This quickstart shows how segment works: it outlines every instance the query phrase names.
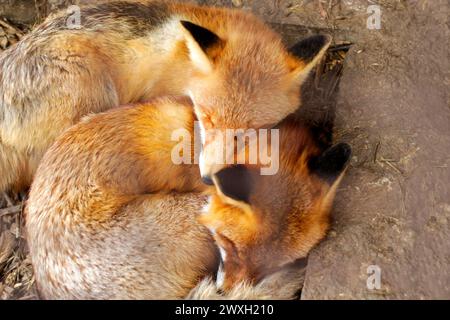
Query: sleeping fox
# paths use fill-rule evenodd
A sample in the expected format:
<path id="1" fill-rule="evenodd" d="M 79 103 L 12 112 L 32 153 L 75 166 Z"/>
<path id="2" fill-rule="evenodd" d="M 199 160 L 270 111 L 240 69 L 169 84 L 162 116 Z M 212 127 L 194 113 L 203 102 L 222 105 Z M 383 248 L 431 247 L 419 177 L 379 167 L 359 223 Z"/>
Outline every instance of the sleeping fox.
<path id="1" fill-rule="evenodd" d="M 299 106 L 299 88 L 308 73 L 321 57 L 330 43 L 329 36 L 314 36 L 299 43 L 289 51 L 283 45 L 280 36 L 251 14 L 237 10 L 147 0 L 143 1 L 117 1 L 81 7 L 80 12 L 60 12 L 50 17 L 16 45 L 0 55 L 0 191 L 18 191 L 29 186 L 40 159 L 51 144 L 61 133 L 87 114 L 100 112 L 123 104 L 146 101 L 151 97 L 163 95 L 189 95 L 195 103 L 195 112 L 204 132 L 211 128 L 257 128 L 273 126 Z M 205 181 L 211 183 L 211 176 L 223 166 L 213 160 L 215 137 L 204 133 L 200 167 Z"/>
<path id="2" fill-rule="evenodd" d="M 286 286 L 278 289 L 267 284 L 268 280 L 294 261 L 304 256 L 326 233 L 332 201 L 350 156 L 350 148 L 345 143 L 330 147 L 318 142 L 311 130 L 293 115 L 279 123 L 280 157 L 279 172 L 265 177 L 259 174 L 259 164 L 226 167 L 213 176 L 214 187 L 202 184 L 198 167 L 194 164 L 173 164 L 173 150 L 178 143 L 171 134 L 182 127 L 193 134 L 195 117 L 191 100 L 187 98 L 159 98 L 148 103 L 112 109 L 107 112 L 89 116 L 60 136 L 42 159 L 33 182 L 25 211 L 26 231 L 37 285 L 43 298 L 52 299 L 164 299 L 217 297 L 217 289 L 223 289 L 226 298 L 289 298 L 294 284 L 286 280 Z M 217 283 L 203 282 L 196 288 L 201 279 L 214 277 L 217 272 Z M 288 272 L 288 279 L 294 281 L 297 277 Z"/>

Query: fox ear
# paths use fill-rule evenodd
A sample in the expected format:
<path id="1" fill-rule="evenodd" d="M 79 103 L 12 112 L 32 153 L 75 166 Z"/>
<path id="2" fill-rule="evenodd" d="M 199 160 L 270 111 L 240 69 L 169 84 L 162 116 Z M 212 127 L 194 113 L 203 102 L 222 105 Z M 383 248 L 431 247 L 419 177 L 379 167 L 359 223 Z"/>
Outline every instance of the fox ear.
<path id="1" fill-rule="evenodd" d="M 208 50 L 222 41 L 216 34 L 207 29 L 200 26 L 187 21 L 181 21 L 182 26 L 184 27 L 186 36 L 187 46 L 189 50 L 190 57 L 195 66 L 202 72 L 207 73 L 212 70 L 212 62 L 210 58 L 207 53 Z"/>
<path id="2" fill-rule="evenodd" d="M 333 184 L 346 168 L 350 159 L 352 153 L 351 148 L 348 144 L 344 143 L 340 143 L 326 150 L 323 154 L 318 157 L 311 159 L 309 163 L 309 166 L 312 172 L 313 172 L 323 179 L 332 184 Z"/>
<path id="3" fill-rule="evenodd" d="M 213 176 L 213 180 L 219 193 L 233 201 L 249 204 L 249 200 L 250 196 L 253 186 L 252 176 L 248 169 L 244 166 L 240 165 L 235 165 L 221 170 Z"/>
<path id="4" fill-rule="evenodd" d="M 294 79 L 301 84 L 305 81 L 309 74 L 309 73 L 314 67 L 323 57 L 331 43 L 332 37 L 328 35 L 315 35 L 307 38 L 301 41 L 296 44 L 289 50 L 292 55 L 299 59 L 298 64 L 292 72 L 293 72 Z"/>

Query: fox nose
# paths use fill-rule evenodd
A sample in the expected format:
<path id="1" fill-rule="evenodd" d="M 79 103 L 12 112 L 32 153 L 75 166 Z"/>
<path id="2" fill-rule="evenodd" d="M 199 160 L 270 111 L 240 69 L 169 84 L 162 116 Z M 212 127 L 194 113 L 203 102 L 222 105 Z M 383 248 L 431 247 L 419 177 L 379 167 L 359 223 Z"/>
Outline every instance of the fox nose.
<path id="1" fill-rule="evenodd" d="M 209 186 L 213 185 L 213 181 L 210 176 L 202 176 L 201 178 L 203 183 L 207 185 L 211 185 Z"/>

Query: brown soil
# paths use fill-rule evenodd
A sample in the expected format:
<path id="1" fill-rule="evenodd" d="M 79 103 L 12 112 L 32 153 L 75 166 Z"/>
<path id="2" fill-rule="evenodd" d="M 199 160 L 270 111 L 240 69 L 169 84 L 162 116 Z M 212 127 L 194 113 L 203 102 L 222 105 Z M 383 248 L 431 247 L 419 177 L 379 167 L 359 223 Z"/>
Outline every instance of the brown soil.
<path id="1" fill-rule="evenodd" d="M 335 140 L 349 142 L 353 148 L 353 158 L 346 177 L 338 193 L 334 211 L 334 223 L 328 237 L 310 255 L 306 269 L 306 275 L 302 299 L 450 299 L 450 293 L 450 89 L 449 25 L 450 5 L 447 0 L 401 0 L 395 1 L 339 0 L 200 0 L 201 3 L 235 6 L 255 12 L 283 33 L 288 43 L 292 43 L 310 33 L 325 32 L 333 35 L 335 45 L 353 43 L 346 57 L 338 94 L 321 94 L 319 101 L 336 110 Z M 34 298 L 32 275 L 23 240 L 20 234 L 21 214 L 0 210 L 0 299 Z M 376 1 L 381 8 L 381 30 L 369 30 L 366 25 L 368 17 L 367 7 Z M 381 288 L 367 289 L 367 267 L 377 265 L 381 271 Z M 313 105 L 318 91 L 310 91 L 305 105 Z M 327 93 L 333 92 L 333 80 L 320 83 Z M 0 208 L 8 205 L 0 200 Z M 340 60 L 329 56 L 329 61 Z M 60 4 L 65 1 L 54 0 Z"/>

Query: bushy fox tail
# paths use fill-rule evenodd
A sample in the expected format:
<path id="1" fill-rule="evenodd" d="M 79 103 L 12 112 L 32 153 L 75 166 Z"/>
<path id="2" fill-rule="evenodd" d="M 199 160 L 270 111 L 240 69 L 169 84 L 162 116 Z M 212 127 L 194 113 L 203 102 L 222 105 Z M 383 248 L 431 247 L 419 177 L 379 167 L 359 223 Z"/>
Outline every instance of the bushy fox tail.
<path id="1" fill-rule="evenodd" d="M 296 265 L 291 267 L 285 268 L 266 277 L 256 285 L 251 285 L 246 283 L 242 283 L 236 286 L 231 290 L 225 293 L 221 293 L 216 284 L 215 280 L 209 277 L 201 281 L 190 293 L 186 298 L 189 300 L 293 300 L 298 298 L 303 285 L 305 273 L 305 269 Z"/>

